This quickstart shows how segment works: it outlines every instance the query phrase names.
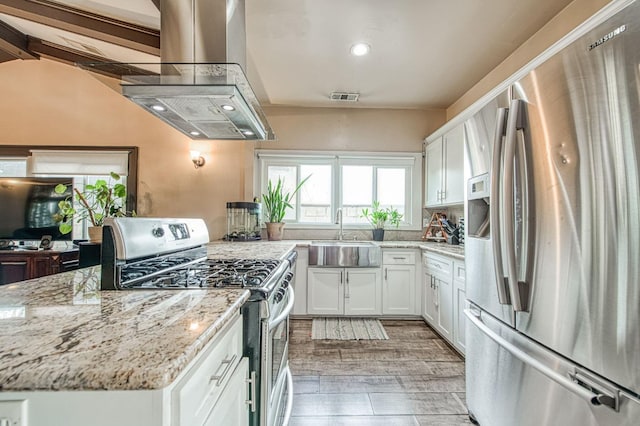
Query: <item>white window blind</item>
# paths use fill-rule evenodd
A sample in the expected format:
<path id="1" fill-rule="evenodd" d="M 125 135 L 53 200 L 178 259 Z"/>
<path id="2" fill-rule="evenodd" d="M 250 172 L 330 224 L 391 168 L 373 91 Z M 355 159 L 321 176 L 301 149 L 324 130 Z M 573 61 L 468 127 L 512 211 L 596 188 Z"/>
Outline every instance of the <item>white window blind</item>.
<path id="1" fill-rule="evenodd" d="M 54 150 L 31 150 L 30 174 L 35 175 L 43 174 L 50 175 L 64 175 L 68 176 L 73 175 L 104 175 L 108 176 L 111 171 L 124 176 L 128 174 L 128 151 L 85 151 L 63 150 L 58 151 Z"/>

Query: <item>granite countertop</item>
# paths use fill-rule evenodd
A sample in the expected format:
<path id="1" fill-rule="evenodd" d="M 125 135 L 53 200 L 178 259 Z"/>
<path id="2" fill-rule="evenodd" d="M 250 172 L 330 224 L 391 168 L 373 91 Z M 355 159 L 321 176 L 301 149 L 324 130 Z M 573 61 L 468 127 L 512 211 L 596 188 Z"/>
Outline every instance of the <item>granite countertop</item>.
<path id="1" fill-rule="evenodd" d="M 162 388 L 172 383 L 205 345 L 226 325 L 249 296 L 249 291 L 241 289 L 191 290 L 163 290 L 99 291 L 99 267 L 92 267 L 0 287 L 0 391 L 64 390 L 133 390 Z"/>
<path id="2" fill-rule="evenodd" d="M 282 241 L 264 241 L 246 242 L 238 242 L 216 241 L 212 242 L 207 246 L 209 258 L 230 259 L 230 258 L 273 259 L 284 259 L 288 253 L 296 248 L 297 241 L 288 240 Z"/>
<path id="3" fill-rule="evenodd" d="M 374 243 L 382 248 L 405 248 L 420 249 L 452 257 L 461 260 L 465 260 L 464 250 L 464 246 L 458 245 L 452 245 L 440 242 L 424 241 L 383 241 L 382 242 L 368 241 Z M 305 241 L 289 241 L 298 246 L 304 247 L 309 245 L 312 242 L 307 240 Z M 344 240 L 348 243 L 354 241 L 348 240 Z"/>
<path id="4" fill-rule="evenodd" d="M 0 391 L 65 390 L 126 390 L 159 389 L 170 385 L 198 353 L 230 320 L 251 294 L 246 289 L 99 291 L 100 267 L 91 267 L 0 287 Z M 208 257 L 221 259 L 236 258 L 283 259 L 297 245 L 292 241 L 274 242 L 261 241 L 244 243 L 214 242 L 208 245 Z"/>

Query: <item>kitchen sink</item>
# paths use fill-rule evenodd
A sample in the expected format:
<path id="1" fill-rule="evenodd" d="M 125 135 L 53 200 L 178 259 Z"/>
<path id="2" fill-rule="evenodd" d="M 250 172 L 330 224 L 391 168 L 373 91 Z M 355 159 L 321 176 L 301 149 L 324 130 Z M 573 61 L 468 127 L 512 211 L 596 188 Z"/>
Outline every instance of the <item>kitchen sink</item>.
<path id="1" fill-rule="evenodd" d="M 364 267 L 376 267 L 381 265 L 381 248 L 374 243 L 363 241 L 341 241 L 329 240 L 327 241 L 312 241 L 309 247 L 309 266 L 336 267 L 347 267 L 351 268 Z"/>

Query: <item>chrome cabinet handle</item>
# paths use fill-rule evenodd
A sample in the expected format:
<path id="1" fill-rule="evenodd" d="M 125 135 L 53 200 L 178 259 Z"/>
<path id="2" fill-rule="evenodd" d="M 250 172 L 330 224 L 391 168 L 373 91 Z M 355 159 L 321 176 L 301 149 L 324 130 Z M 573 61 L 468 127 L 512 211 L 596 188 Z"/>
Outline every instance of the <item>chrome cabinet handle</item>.
<path id="1" fill-rule="evenodd" d="M 211 376 L 209 382 L 217 381 L 215 385 L 217 387 L 221 385 L 234 364 L 238 354 L 234 354 L 230 359 L 225 359 L 222 361 L 215 374 Z M 224 368 L 221 374 L 218 374 L 218 371 L 224 367 Z"/>
<path id="2" fill-rule="evenodd" d="M 384 277 L 386 281 L 388 278 L 387 267 L 386 269 L 385 267 L 385 277 Z"/>
<path id="3" fill-rule="evenodd" d="M 349 273 L 347 270 L 346 274 L 346 278 L 345 293 L 345 298 L 350 298 L 349 280 Z"/>
<path id="4" fill-rule="evenodd" d="M 436 280 L 434 276 L 434 304 L 437 309 L 439 305 L 439 287 L 437 279 Z"/>
<path id="5" fill-rule="evenodd" d="M 406 260 L 406 257 L 391 257 L 395 260 Z"/>
<path id="6" fill-rule="evenodd" d="M 256 409 L 256 372 L 252 371 L 250 375 L 250 378 L 246 380 L 247 382 L 250 386 L 250 396 L 249 400 L 245 401 L 249 406 L 252 413 L 255 413 Z"/>

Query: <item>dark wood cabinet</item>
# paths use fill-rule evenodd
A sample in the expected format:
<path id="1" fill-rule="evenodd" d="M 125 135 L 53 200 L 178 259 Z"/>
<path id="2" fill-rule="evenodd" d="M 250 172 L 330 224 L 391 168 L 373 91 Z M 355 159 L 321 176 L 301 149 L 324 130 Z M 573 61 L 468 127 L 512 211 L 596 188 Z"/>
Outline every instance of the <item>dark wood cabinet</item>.
<path id="1" fill-rule="evenodd" d="M 0 256 L 0 284 L 5 284 L 13 282 L 26 280 L 29 279 L 30 274 L 29 265 L 29 259 L 24 256 Z"/>
<path id="2" fill-rule="evenodd" d="M 78 266 L 78 250 L 59 251 L 45 250 L 16 250 L 14 251 L 0 251 L 0 285 L 36 278 L 76 269 Z"/>

